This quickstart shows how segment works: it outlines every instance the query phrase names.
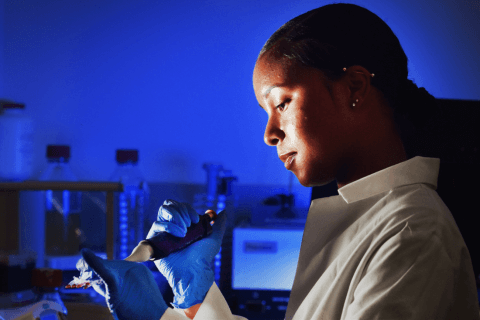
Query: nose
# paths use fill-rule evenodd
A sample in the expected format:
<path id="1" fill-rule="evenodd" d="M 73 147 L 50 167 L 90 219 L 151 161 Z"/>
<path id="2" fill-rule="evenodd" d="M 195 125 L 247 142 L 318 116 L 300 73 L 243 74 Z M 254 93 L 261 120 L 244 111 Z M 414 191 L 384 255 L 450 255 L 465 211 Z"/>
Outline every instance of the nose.
<path id="1" fill-rule="evenodd" d="M 269 117 L 269 119 L 267 123 L 264 135 L 264 142 L 269 146 L 276 146 L 279 142 L 279 141 L 284 139 L 285 135 L 285 133 L 280 128 L 278 121 L 275 117 Z"/>

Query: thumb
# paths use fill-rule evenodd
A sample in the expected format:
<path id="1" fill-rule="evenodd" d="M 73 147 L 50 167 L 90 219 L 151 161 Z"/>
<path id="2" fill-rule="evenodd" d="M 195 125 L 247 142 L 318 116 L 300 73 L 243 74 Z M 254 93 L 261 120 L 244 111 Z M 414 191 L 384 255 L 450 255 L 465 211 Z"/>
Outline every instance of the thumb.
<path id="1" fill-rule="evenodd" d="M 90 250 L 86 248 L 81 249 L 81 255 L 90 268 L 106 283 L 108 282 L 116 290 L 116 285 L 114 277 L 110 269 L 105 266 L 105 263 L 103 259 L 97 256 Z M 112 290 L 111 286 L 108 290 Z"/>
<path id="2" fill-rule="evenodd" d="M 107 298 L 106 290 L 106 286 L 104 282 L 102 281 L 93 281 L 91 284 L 91 285 L 97 293 L 106 298 Z"/>

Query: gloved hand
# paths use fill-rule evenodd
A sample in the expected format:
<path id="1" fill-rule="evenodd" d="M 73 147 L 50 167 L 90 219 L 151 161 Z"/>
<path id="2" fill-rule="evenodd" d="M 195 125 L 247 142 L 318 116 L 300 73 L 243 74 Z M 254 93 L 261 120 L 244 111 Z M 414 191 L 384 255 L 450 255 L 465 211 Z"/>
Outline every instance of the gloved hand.
<path id="1" fill-rule="evenodd" d="M 85 268 L 91 269 L 103 280 L 103 284 L 92 284 L 95 290 L 105 297 L 110 311 L 120 320 L 142 319 L 149 320 L 159 320 L 168 308 L 163 298 L 150 270 L 144 265 L 140 263 L 121 260 L 105 260 L 97 256 L 91 251 L 83 248 L 81 252 L 83 259 L 77 263 L 77 267 L 83 263 Z"/>
<path id="2" fill-rule="evenodd" d="M 218 217 L 213 225 L 213 232 L 209 236 L 202 239 L 191 244 L 182 250 L 172 253 L 167 257 L 154 262 L 159 270 L 165 277 L 168 281 L 174 293 L 174 300 L 172 304 L 175 308 L 186 309 L 203 301 L 207 293 L 214 281 L 214 271 L 210 268 L 215 256 L 219 251 L 226 226 L 227 215 L 225 211 L 218 214 Z M 159 208 L 157 219 L 153 224 L 147 236 L 147 240 L 162 232 L 166 232 L 179 237 L 184 237 L 189 226 L 193 223 L 199 223 L 199 214 L 187 203 L 182 203 L 172 200 L 166 200 L 163 205 Z"/>

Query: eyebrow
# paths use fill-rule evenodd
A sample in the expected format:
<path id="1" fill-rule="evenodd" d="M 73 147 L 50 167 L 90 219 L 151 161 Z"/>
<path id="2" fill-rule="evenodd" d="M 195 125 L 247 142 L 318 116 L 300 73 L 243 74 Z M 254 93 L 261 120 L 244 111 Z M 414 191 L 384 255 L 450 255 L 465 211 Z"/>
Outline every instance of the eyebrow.
<path id="1" fill-rule="evenodd" d="M 268 96 L 272 89 L 279 87 L 283 87 L 285 85 L 279 84 L 277 85 L 273 85 L 268 87 L 263 94 L 263 97 L 266 98 Z M 259 105 L 263 110 L 263 108 L 259 103 Z"/>
<path id="2" fill-rule="evenodd" d="M 274 84 L 276 85 L 272 85 L 267 88 L 263 94 L 263 97 L 266 98 L 268 96 L 272 89 L 279 87 L 284 87 L 284 84 Z"/>
<path id="3" fill-rule="evenodd" d="M 265 91 L 263 95 L 264 97 L 264 98 L 268 96 L 272 89 L 278 87 L 278 85 L 273 85 L 269 87 L 268 87 Z"/>

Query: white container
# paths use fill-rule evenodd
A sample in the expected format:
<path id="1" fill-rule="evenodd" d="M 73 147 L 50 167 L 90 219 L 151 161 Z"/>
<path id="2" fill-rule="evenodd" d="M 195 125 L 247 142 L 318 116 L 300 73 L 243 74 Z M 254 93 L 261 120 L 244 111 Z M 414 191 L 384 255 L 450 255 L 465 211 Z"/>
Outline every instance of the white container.
<path id="1" fill-rule="evenodd" d="M 22 181 L 30 178 L 32 173 L 33 157 L 33 120 L 28 117 L 25 113 L 25 105 L 17 103 L 9 103 L 3 102 L 0 111 L 0 180 L 5 181 Z"/>

